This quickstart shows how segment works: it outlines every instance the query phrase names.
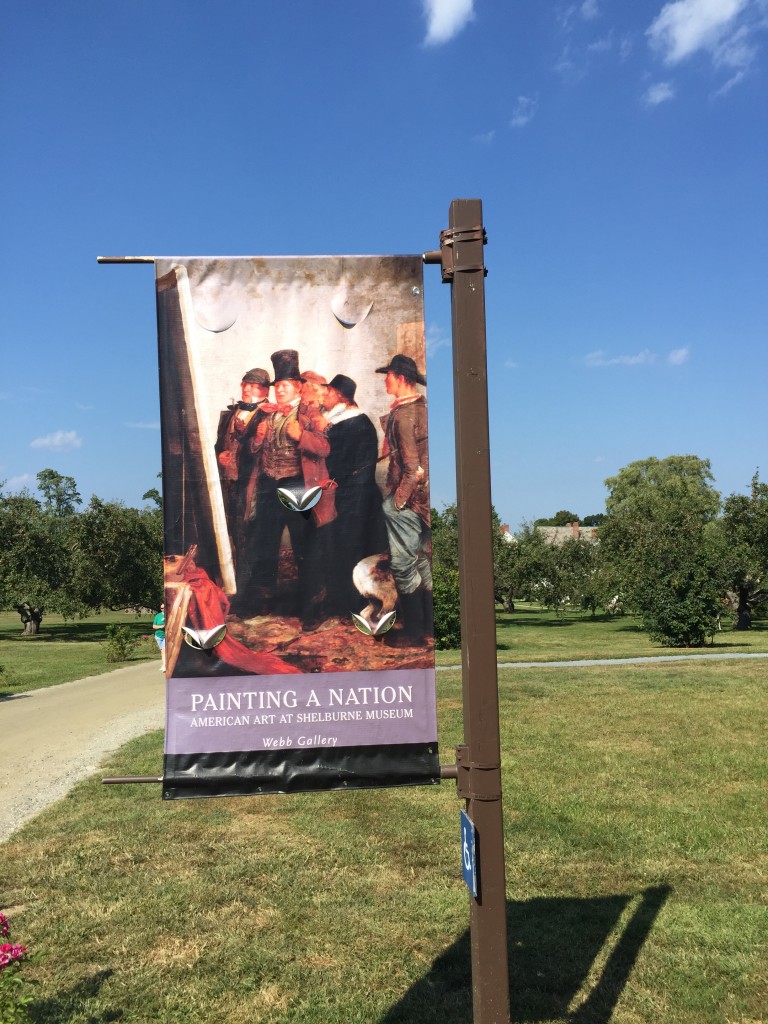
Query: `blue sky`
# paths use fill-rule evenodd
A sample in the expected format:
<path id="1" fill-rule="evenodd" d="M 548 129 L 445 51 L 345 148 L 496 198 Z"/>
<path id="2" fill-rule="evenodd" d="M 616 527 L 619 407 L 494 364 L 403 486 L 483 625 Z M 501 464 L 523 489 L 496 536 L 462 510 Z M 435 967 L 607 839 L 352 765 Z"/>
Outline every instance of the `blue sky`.
<path id="1" fill-rule="evenodd" d="M 764 0 L 587 0 L 549 4 L 540 0 L 228 1 L 133 0 L 130 4 L 10 0 L 0 55 L 2 134 L 3 379 L 0 383 L 0 476 L 11 490 L 34 485 L 35 474 L 47 465 L 76 479 L 82 494 L 139 504 L 161 468 L 153 268 L 97 266 L 95 256 L 422 252 L 436 247 L 453 197 L 480 197 L 484 203 L 493 499 L 502 519 L 512 525 L 567 508 L 582 516 L 604 509 L 604 479 L 635 458 L 693 453 L 710 459 L 721 492 L 745 491 L 757 465 L 768 479 L 765 424 L 768 233 L 768 3 Z M 433 504 L 454 498 L 449 292 L 435 267 L 425 267 Z"/>

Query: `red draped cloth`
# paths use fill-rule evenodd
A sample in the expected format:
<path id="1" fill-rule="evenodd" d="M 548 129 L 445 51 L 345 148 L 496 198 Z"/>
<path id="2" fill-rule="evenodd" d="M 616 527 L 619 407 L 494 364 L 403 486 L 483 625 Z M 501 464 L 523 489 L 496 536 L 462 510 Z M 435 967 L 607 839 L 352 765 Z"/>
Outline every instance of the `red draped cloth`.
<path id="1" fill-rule="evenodd" d="M 212 582 L 204 570 L 192 564 L 182 570 L 182 578 L 190 585 L 191 595 L 188 614 L 192 626 L 197 629 L 211 629 L 224 623 L 231 604 L 222 590 Z M 270 653 L 253 651 L 227 634 L 211 653 L 226 663 L 247 672 L 260 675 L 300 674 L 300 670 Z"/>

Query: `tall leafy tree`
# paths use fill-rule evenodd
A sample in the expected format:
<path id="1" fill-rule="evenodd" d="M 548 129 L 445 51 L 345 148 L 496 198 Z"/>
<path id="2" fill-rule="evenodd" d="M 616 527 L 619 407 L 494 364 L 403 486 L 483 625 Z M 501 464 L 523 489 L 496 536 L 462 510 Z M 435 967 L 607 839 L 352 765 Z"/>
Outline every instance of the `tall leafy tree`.
<path id="1" fill-rule="evenodd" d="M 644 627 L 654 640 L 668 646 L 701 646 L 716 628 L 725 586 L 725 573 L 721 540 L 715 522 L 720 506 L 720 494 L 715 490 L 709 461 L 693 455 L 676 455 L 664 459 L 650 458 L 631 463 L 605 482 L 609 492 L 606 504 L 606 518 L 600 529 L 600 547 L 624 602 L 640 614 Z"/>
<path id="2" fill-rule="evenodd" d="M 725 500 L 722 521 L 725 546 L 725 558 L 730 586 L 736 595 L 737 607 L 737 629 L 750 629 L 752 612 L 768 601 L 768 484 L 760 482 L 758 471 L 751 481 L 751 491 L 749 495 L 732 494 Z"/>
<path id="3" fill-rule="evenodd" d="M 84 609 L 71 590 L 71 530 L 77 515 L 77 506 L 81 500 L 73 479 L 46 468 L 37 475 L 42 502 L 25 489 L 16 494 L 0 493 L 0 604 L 5 607 L 13 607 L 20 613 L 26 635 L 37 635 L 46 610 L 73 616 Z"/>

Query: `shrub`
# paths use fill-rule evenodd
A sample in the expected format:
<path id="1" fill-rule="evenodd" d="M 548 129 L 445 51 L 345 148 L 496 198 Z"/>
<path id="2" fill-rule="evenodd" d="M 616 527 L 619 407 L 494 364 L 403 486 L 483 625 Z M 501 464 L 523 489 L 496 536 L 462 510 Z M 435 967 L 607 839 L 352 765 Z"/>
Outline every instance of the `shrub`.
<path id="1" fill-rule="evenodd" d="M 141 642 L 141 638 L 127 626 L 119 624 L 111 624 L 106 626 L 107 637 L 106 648 L 106 661 L 111 662 L 118 662 L 127 661 Z"/>

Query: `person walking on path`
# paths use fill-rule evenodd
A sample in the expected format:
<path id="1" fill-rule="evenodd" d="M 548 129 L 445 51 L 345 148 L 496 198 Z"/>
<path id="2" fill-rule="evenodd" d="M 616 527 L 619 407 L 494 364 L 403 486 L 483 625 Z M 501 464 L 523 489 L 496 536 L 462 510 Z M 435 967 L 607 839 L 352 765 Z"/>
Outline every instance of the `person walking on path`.
<path id="1" fill-rule="evenodd" d="M 153 629 L 156 642 L 160 651 L 161 659 L 161 671 L 165 672 L 166 668 L 165 648 L 166 644 L 165 639 L 165 605 L 161 602 L 160 610 L 155 616 L 153 620 Z"/>

